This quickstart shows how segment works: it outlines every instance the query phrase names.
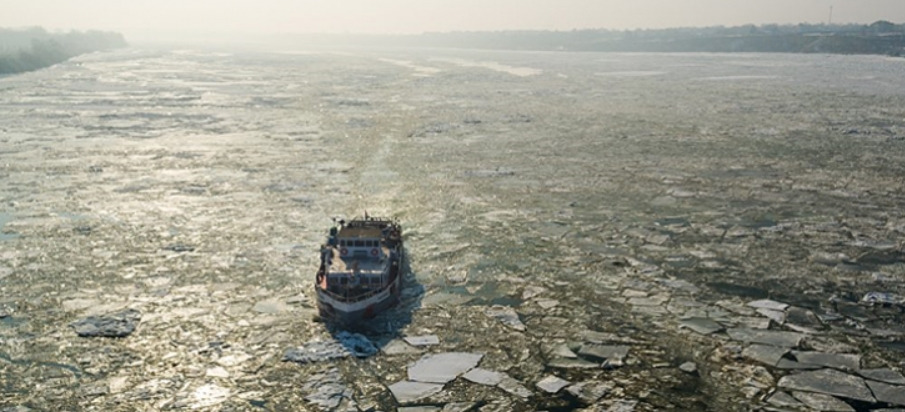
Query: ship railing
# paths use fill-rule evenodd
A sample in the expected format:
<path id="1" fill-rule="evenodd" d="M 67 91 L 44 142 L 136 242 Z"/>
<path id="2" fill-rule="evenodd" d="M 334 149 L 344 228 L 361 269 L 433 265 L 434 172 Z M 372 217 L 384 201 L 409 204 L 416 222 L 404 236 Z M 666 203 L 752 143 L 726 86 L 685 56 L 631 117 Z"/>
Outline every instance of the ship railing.
<path id="1" fill-rule="evenodd" d="M 396 224 L 397 222 L 395 219 L 391 218 L 378 217 L 372 216 L 368 216 L 367 218 L 359 220 L 358 219 L 348 222 L 348 227 L 361 227 L 370 225 L 375 223 L 379 223 Z"/>
<path id="2" fill-rule="evenodd" d="M 351 296 L 342 295 L 328 290 L 321 290 L 332 298 L 345 303 L 352 303 L 364 300 L 373 296 L 385 290 L 385 287 L 381 287 L 364 293 Z"/>

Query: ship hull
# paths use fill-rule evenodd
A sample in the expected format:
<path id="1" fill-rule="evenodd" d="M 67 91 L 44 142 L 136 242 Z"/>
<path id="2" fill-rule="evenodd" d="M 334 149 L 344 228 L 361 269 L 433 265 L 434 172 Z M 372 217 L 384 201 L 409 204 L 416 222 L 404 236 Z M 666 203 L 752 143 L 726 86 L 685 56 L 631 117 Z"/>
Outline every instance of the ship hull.
<path id="1" fill-rule="evenodd" d="M 353 324 L 362 322 L 373 318 L 382 312 L 394 307 L 399 301 L 400 277 L 397 276 L 396 280 L 387 287 L 369 298 L 355 302 L 343 302 L 321 290 L 317 291 L 317 304 L 320 317 L 325 320 L 342 324 Z"/>

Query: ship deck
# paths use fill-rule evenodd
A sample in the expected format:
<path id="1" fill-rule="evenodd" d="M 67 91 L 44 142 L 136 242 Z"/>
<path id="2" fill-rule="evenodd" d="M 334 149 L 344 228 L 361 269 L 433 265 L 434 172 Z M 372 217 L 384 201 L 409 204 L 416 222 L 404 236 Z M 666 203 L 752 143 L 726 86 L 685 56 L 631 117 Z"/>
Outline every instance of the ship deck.
<path id="1" fill-rule="evenodd" d="M 356 265 L 359 272 L 363 274 L 377 274 L 382 273 L 388 264 L 389 249 L 385 247 L 381 247 L 383 255 L 374 258 L 370 257 L 360 258 L 362 257 L 342 257 L 336 249 L 333 250 L 333 256 L 328 271 L 330 273 L 348 273 L 353 271 Z"/>

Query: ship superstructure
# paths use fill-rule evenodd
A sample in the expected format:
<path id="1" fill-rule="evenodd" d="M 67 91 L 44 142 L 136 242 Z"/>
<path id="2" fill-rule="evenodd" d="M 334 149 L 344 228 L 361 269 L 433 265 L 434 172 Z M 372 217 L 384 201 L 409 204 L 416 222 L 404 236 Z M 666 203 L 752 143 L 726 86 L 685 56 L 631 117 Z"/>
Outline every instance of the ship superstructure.
<path id="1" fill-rule="evenodd" d="M 397 221 L 389 219 L 370 217 L 366 215 L 363 219 L 357 219 L 347 222 L 339 220 L 339 225 L 331 228 L 326 244 L 322 246 L 320 264 L 316 279 L 316 289 L 319 312 L 323 318 L 348 323 L 370 318 L 398 302 L 401 282 L 400 270 L 403 254 L 401 227 Z"/>

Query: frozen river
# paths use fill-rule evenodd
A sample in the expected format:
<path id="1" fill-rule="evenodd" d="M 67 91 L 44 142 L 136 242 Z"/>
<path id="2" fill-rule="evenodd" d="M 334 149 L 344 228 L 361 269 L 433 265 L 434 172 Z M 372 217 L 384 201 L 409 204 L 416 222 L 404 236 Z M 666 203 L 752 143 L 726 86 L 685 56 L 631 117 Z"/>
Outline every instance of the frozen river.
<path id="1" fill-rule="evenodd" d="M 799 409 L 864 411 L 905 406 L 905 207 L 905 60 L 872 56 L 540 53 L 419 50 L 236 53 L 134 50 L 85 56 L 38 72 L 0 78 L 0 410 L 353 410 L 607 411 Z M 352 217 L 366 212 L 402 221 L 411 271 L 401 307 L 375 320 L 366 334 L 377 354 L 317 360 L 342 333 L 315 319 L 313 285 L 319 247 L 334 216 Z M 135 328 L 120 338 L 79 337 L 77 321 L 125 313 Z M 285 361 L 290 348 L 311 348 L 318 341 L 314 362 Z"/>

